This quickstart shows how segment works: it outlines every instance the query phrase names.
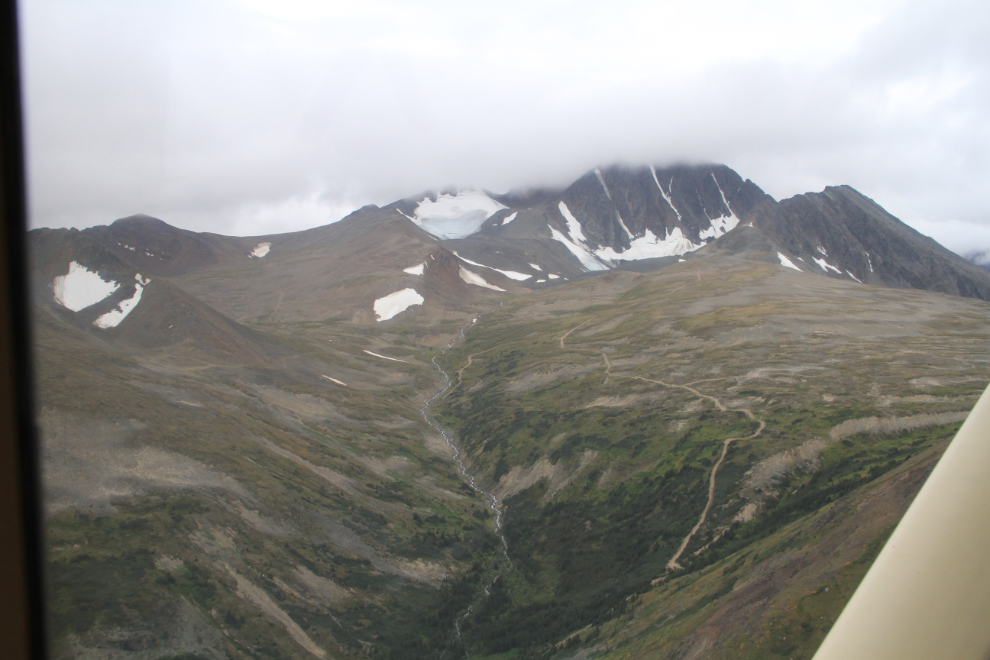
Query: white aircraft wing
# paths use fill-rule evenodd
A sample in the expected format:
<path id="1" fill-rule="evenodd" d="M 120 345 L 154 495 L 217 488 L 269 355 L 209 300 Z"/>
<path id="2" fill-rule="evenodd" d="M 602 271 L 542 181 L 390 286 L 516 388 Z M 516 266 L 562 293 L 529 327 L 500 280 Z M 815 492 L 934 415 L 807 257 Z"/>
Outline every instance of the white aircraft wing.
<path id="1" fill-rule="evenodd" d="M 990 387 L 982 395 L 820 647 L 813 660 L 987 660 L 990 656 Z"/>

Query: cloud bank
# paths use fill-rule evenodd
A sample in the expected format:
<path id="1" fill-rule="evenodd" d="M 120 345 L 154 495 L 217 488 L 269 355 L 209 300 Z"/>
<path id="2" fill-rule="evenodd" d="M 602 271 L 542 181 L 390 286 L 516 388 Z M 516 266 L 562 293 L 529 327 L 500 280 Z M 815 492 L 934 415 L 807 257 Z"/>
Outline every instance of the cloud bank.
<path id="1" fill-rule="evenodd" d="M 990 9 L 985 2 L 950 1 L 936 4 L 874 0 L 795 3 L 765 0 L 753 3 L 706 0 L 690 3 L 503 2 L 475 9 L 454 2 L 87 2 L 28 0 L 21 5 L 32 226 L 89 226 L 141 211 L 193 230 L 257 236 L 326 224 L 367 203 L 379 204 L 449 185 L 495 190 L 567 183 L 594 166 L 616 163 L 724 162 L 777 198 L 849 183 L 913 226 L 958 252 L 990 250 L 990 39 Z"/>

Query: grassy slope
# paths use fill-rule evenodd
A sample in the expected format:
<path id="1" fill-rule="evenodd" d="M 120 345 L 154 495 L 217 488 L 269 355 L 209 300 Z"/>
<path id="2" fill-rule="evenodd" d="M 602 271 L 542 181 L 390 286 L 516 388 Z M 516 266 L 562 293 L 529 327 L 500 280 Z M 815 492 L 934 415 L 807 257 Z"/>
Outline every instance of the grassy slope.
<path id="1" fill-rule="evenodd" d="M 831 442 L 828 431 L 849 419 L 967 410 L 990 378 L 984 359 L 986 305 L 946 297 L 853 286 L 832 288 L 814 278 L 781 276 L 779 267 L 743 264 L 717 273 L 686 264 L 649 277 L 611 276 L 557 290 L 542 299 L 519 301 L 486 318 L 444 362 L 463 379 L 443 404 L 441 420 L 456 431 L 478 470 L 506 497 L 507 533 L 516 570 L 503 581 L 503 590 L 477 611 L 466 631 L 471 649 L 480 656 L 512 652 L 519 657 L 569 655 L 562 642 L 599 649 L 622 645 L 617 657 L 654 657 L 660 651 L 691 656 L 688 641 L 698 637 L 699 653 L 724 653 L 740 634 L 776 634 L 804 621 L 802 644 L 778 646 L 794 657 L 810 657 L 822 627 L 801 619 L 802 608 L 837 614 L 909 497 L 889 503 L 869 518 L 888 520 L 880 529 L 861 521 L 849 567 L 819 572 L 814 589 L 833 578 L 837 588 L 804 602 L 795 595 L 808 585 L 788 576 L 774 597 L 787 606 L 749 609 L 748 614 L 707 623 L 753 571 L 770 570 L 754 558 L 820 550 L 824 540 L 808 537 L 809 526 L 871 492 L 889 471 L 901 469 L 950 437 L 957 425 L 925 427 L 890 435 L 859 434 Z M 768 425 L 760 437 L 733 442 L 718 474 L 713 509 L 680 560 L 686 571 L 668 573 L 665 566 L 706 505 L 709 474 L 726 438 L 751 436 L 758 426 L 735 409 L 748 408 Z M 817 456 L 779 472 L 772 483 L 747 487 L 747 473 L 756 464 L 818 438 L 824 448 Z M 708 399 L 661 383 L 690 386 L 728 407 L 723 413 Z M 733 519 L 749 503 L 761 512 L 749 523 Z M 652 621 L 630 634 L 625 617 Z M 662 630 L 655 634 L 650 627 L 682 609 Z"/>
<path id="2" fill-rule="evenodd" d="M 418 612 L 436 605 L 443 576 L 469 571 L 476 555 L 483 563 L 495 545 L 487 517 L 446 456 L 432 449 L 419 415 L 420 392 L 439 389 L 437 374 L 428 362 L 391 363 L 362 353 L 388 340 L 390 355 L 407 357 L 425 340 L 398 326 L 390 337 L 323 324 L 259 327 L 303 359 L 276 365 L 187 364 L 166 353 L 127 355 L 96 344 L 41 313 L 37 325 L 39 388 L 53 506 L 46 522 L 54 657 L 73 657 L 81 647 L 156 657 L 313 657 L 288 631 L 275 607 L 290 617 L 313 643 L 333 657 L 351 657 L 410 644 Z M 347 389 L 320 380 L 319 373 L 347 373 Z M 248 582 L 267 595 L 250 598 Z M 304 571 L 323 579 L 306 581 Z"/>
<path id="3" fill-rule="evenodd" d="M 439 358 L 458 383 L 435 411 L 443 424 L 455 431 L 475 470 L 505 499 L 512 568 L 484 595 L 480 593 L 501 567 L 489 517 L 457 475 L 441 440 L 420 421 L 419 405 L 441 386 L 429 359 L 457 333 L 458 320 L 368 327 L 340 321 L 285 323 L 266 317 L 251 325 L 291 353 L 270 364 L 191 361 L 182 350 L 132 355 L 95 343 L 42 315 L 38 327 L 40 386 L 52 471 L 72 487 L 58 496 L 77 503 L 51 513 L 47 523 L 56 656 L 73 657 L 80 646 L 137 657 L 313 657 L 303 636 L 332 657 L 537 657 L 608 654 L 617 657 L 745 657 L 750 637 L 763 640 L 754 657 L 808 657 L 955 428 L 950 425 L 910 429 L 895 435 L 850 434 L 768 481 L 746 485 L 752 467 L 819 437 L 848 419 L 966 410 L 986 383 L 986 304 L 943 296 L 862 287 L 788 273 L 767 265 L 740 265 L 716 271 L 691 261 L 650 275 L 610 274 L 515 300 L 483 318 L 457 347 Z M 717 474 L 714 506 L 680 561 L 686 570 L 668 575 L 665 566 L 706 505 L 709 475 L 726 438 L 751 436 L 760 426 L 738 411 L 744 407 L 768 425 L 758 438 L 733 442 Z M 748 504 L 760 512 L 749 523 L 732 522 Z M 407 360 L 396 364 L 366 355 L 364 349 Z M 456 311 L 459 320 L 478 317 L 479 308 Z M 323 373 L 349 383 L 346 389 L 327 383 Z"/>

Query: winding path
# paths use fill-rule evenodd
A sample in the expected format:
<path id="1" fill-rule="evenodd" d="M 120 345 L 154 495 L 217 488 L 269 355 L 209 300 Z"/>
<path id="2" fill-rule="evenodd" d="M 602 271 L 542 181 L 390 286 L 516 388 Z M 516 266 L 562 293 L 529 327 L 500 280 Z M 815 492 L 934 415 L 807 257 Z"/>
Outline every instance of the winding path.
<path id="1" fill-rule="evenodd" d="M 667 388 L 680 389 L 687 391 L 698 397 L 712 402 L 720 412 L 732 412 L 744 414 L 748 419 L 759 424 L 757 430 L 749 436 L 728 438 L 724 440 L 721 454 L 711 471 L 709 478 L 708 499 L 706 505 L 697 522 L 691 530 L 684 538 L 676 552 L 666 565 L 667 571 L 682 570 L 683 568 L 678 561 L 695 535 L 706 521 L 714 502 L 717 473 L 726 458 L 730 445 L 735 441 L 755 439 L 760 436 L 768 424 L 763 420 L 757 419 L 749 408 L 728 408 L 716 397 L 704 394 L 690 386 L 699 383 L 726 380 L 726 377 L 700 380 L 686 385 L 680 385 L 638 376 L 616 375 L 611 374 L 613 366 L 605 352 L 600 351 L 606 365 L 604 386 L 611 378 L 623 378 L 656 384 Z M 565 339 L 576 330 L 591 321 L 592 317 L 564 333 L 560 338 L 560 348 L 566 350 Z M 591 349 L 572 348 L 569 350 L 586 351 Z M 653 581 L 654 585 L 665 578 L 661 577 Z"/>
<path id="2" fill-rule="evenodd" d="M 580 324 L 569 330 L 565 334 L 560 337 L 560 348 L 565 350 L 565 339 L 572 333 L 581 327 L 592 321 L 596 317 L 591 317 Z"/>
<path id="3" fill-rule="evenodd" d="M 750 409 L 746 408 L 731 409 L 725 406 L 717 397 L 706 395 L 687 385 L 677 385 L 658 380 L 635 376 L 615 376 L 619 378 L 625 378 L 658 384 L 666 387 L 686 390 L 699 397 L 711 401 L 722 412 L 735 412 L 743 414 L 752 421 L 758 422 L 759 428 L 750 436 L 729 438 L 723 441 L 723 448 L 719 459 L 713 467 L 709 479 L 709 486 L 708 501 L 696 524 L 683 540 L 674 556 L 668 561 L 666 566 L 668 570 L 682 570 L 682 566 L 678 562 L 693 537 L 705 522 L 713 504 L 715 493 L 715 486 L 717 473 L 727 455 L 728 449 L 732 442 L 753 439 L 760 436 L 766 427 L 766 422 L 756 418 Z"/>
<path id="4" fill-rule="evenodd" d="M 497 345 L 491 348 L 481 351 L 469 355 L 466 364 L 456 371 L 458 378 L 458 385 L 461 384 L 463 371 L 472 365 L 474 357 L 514 343 L 521 343 L 519 342 L 510 342 Z"/>
<path id="5" fill-rule="evenodd" d="M 730 444 L 735 441 L 753 439 L 759 436 L 766 427 L 766 422 L 762 420 L 756 420 L 748 409 L 738 409 L 733 412 L 744 412 L 751 420 L 759 422 L 759 427 L 756 432 L 748 436 L 731 438 L 727 439 L 723 442 L 723 448 L 720 458 L 713 468 L 710 477 L 708 499 L 706 506 L 698 521 L 682 542 L 674 556 L 669 560 L 666 566 L 668 570 L 680 570 L 684 568 L 677 562 L 693 537 L 704 523 L 711 508 L 714 500 L 716 475 L 727 454 Z"/>

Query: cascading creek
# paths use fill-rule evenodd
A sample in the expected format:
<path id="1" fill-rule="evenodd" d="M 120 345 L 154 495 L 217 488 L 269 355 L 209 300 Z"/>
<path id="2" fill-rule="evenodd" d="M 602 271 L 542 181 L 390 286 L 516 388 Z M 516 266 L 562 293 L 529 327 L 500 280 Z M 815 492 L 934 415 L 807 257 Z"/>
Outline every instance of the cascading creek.
<path id="1" fill-rule="evenodd" d="M 485 599 L 490 596 L 493 585 L 501 578 L 504 573 L 512 570 L 513 564 L 508 552 L 507 540 L 502 532 L 502 510 L 498 498 L 492 493 L 485 490 L 477 485 L 476 476 L 468 471 L 467 467 L 461 457 L 461 451 L 455 442 L 451 439 L 446 430 L 431 419 L 429 415 L 429 407 L 451 389 L 451 381 L 446 371 L 439 365 L 436 356 L 431 361 L 443 377 L 444 387 L 434 395 L 425 401 L 423 406 L 420 410 L 422 416 L 426 423 L 440 433 L 443 438 L 453 451 L 453 460 L 457 465 L 460 472 L 466 479 L 469 486 L 480 495 L 494 515 L 494 533 L 500 540 L 503 546 L 502 553 L 507 563 L 507 569 L 496 574 L 484 588 Z M 459 641 L 461 638 L 461 622 L 473 612 L 474 604 L 471 604 L 464 613 L 455 620 L 455 631 Z M 441 355 L 451 348 L 456 341 L 456 337 L 441 351 Z M 465 338 L 465 330 L 460 329 L 461 338 Z M 477 323 L 477 318 L 472 324 Z"/>

